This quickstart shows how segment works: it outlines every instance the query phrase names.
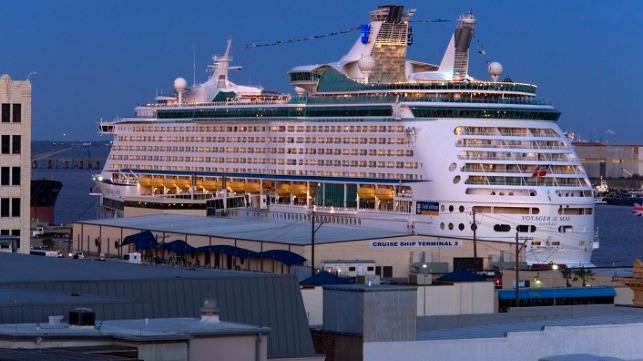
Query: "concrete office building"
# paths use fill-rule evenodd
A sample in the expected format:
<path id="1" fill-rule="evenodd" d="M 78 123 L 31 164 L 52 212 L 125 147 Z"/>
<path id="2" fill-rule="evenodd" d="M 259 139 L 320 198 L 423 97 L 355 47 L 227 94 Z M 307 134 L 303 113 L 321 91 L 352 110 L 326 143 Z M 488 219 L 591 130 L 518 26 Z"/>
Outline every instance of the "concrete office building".
<path id="1" fill-rule="evenodd" d="M 28 254 L 30 245 L 29 239 L 30 223 L 30 195 L 31 173 L 30 163 L 31 125 L 31 83 L 27 81 L 13 81 L 9 75 L 5 74 L 0 77 L 0 217 L 0 235 L 12 235 L 17 237 L 14 250 Z"/>

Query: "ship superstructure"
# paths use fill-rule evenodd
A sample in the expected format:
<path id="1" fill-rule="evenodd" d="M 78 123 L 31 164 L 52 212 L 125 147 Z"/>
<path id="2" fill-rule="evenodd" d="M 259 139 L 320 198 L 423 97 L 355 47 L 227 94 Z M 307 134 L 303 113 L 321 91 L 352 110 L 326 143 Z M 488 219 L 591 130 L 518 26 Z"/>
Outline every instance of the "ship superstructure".
<path id="1" fill-rule="evenodd" d="M 400 6 L 382 6 L 370 13 L 370 21 L 348 53 L 333 63 L 294 67 L 288 74 L 297 94 L 293 96 L 256 87 L 238 86 L 229 80 L 230 42 L 223 57 L 213 57 L 213 75 L 207 82 L 190 88 L 182 77 L 175 80 L 175 94 L 157 97 L 156 102 L 135 108 L 135 116 L 98 124 L 101 132 L 114 137 L 111 153 L 97 182 L 103 194 L 102 207 L 116 216 L 128 198 L 160 203 L 184 199 L 185 204 L 201 204 L 238 196 L 246 206 L 277 212 L 306 213 L 311 209 L 327 214 L 330 221 L 403 229 L 408 233 L 458 239 L 524 243 L 528 263 L 564 263 L 570 265 L 590 265 L 591 252 L 599 246 L 594 229 L 594 200 L 592 187 L 571 144 L 556 123 L 561 113 L 547 102 L 536 98 L 536 85 L 500 79 L 503 68 L 497 61 L 488 65 L 490 80 L 477 80 L 469 74 L 469 46 L 476 26 L 473 14 L 461 16 L 440 65 L 406 59 L 407 48 L 413 39 L 408 23 L 415 10 L 406 11 Z"/>

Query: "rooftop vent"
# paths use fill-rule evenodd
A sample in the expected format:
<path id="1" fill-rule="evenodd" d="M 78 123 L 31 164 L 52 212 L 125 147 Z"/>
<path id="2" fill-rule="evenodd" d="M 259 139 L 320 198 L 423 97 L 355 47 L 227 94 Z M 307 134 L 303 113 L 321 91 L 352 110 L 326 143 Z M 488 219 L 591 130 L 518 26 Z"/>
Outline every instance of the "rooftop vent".
<path id="1" fill-rule="evenodd" d="M 95 313 L 89 308 L 75 308 L 74 310 L 69 312 L 69 316 L 68 321 L 70 326 L 91 326 L 91 327 L 95 326 Z"/>
<path id="2" fill-rule="evenodd" d="M 218 304 L 216 299 L 205 299 L 203 305 L 200 309 L 201 313 L 201 322 L 205 322 L 216 323 L 220 322 L 219 315 L 219 309 Z"/>

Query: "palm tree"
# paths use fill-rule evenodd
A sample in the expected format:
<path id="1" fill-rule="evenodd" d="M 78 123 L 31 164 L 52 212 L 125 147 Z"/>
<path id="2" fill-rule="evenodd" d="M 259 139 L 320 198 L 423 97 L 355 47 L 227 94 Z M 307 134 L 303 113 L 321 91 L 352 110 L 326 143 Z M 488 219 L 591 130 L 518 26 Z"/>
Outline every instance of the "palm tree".
<path id="1" fill-rule="evenodd" d="M 581 268 L 575 268 L 573 269 L 574 279 L 572 280 L 576 280 L 580 279 L 582 282 L 582 286 L 586 288 L 586 283 L 589 279 L 593 279 L 594 273 L 593 271 L 584 267 L 579 267 Z"/>
<path id="2" fill-rule="evenodd" d="M 569 280 L 572 278 L 572 269 L 568 268 L 561 268 L 560 271 L 563 277 L 566 281 L 566 285 L 567 287 L 571 287 L 573 285 L 571 285 Z"/>

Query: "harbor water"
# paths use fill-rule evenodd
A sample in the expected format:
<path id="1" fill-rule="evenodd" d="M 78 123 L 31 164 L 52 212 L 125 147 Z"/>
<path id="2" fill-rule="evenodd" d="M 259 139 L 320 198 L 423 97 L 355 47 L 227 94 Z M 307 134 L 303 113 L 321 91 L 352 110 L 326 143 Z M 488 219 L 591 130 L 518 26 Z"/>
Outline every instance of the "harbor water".
<path id="1" fill-rule="evenodd" d="M 633 215 L 631 207 L 610 205 L 598 204 L 595 211 L 595 225 L 599 230 L 600 248 L 593 252 L 592 261 L 597 267 L 631 267 L 635 259 L 643 258 L 643 217 L 637 217 Z M 95 169 L 95 163 L 88 170 L 86 161 L 81 169 L 77 164 L 70 163 L 65 167 L 60 166 L 49 168 L 45 167 L 33 168 L 32 179 L 52 179 L 62 181 L 63 187 L 56 202 L 55 215 L 55 223 L 60 224 L 70 224 L 76 221 L 94 219 L 98 218 L 98 209 L 99 201 L 98 196 L 93 196 L 89 194 L 93 186 L 92 175 L 99 173 L 100 169 Z M 54 157 L 69 159 L 83 159 L 88 155 L 92 158 L 105 159 L 109 151 L 109 147 L 104 143 L 91 143 L 78 146 L 55 155 Z M 43 154 L 55 148 L 61 149 L 66 146 L 59 144 L 44 143 L 35 143 L 31 150 L 34 155 Z M 101 160 L 100 166 L 104 165 Z"/>

